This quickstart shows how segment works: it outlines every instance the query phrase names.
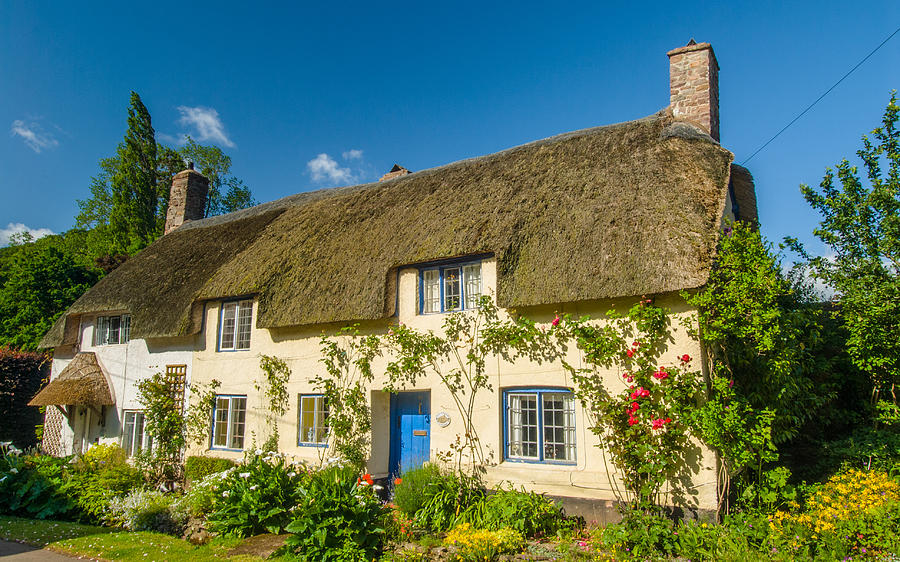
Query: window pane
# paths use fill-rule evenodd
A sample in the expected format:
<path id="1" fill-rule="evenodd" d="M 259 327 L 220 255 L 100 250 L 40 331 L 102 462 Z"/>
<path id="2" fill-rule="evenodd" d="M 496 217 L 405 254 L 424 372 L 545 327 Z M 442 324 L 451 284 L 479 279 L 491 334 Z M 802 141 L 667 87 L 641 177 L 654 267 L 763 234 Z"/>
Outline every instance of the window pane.
<path id="1" fill-rule="evenodd" d="M 237 303 L 229 303 L 224 305 L 222 319 L 220 349 L 234 349 L 235 343 L 235 326 Z"/>
<path id="2" fill-rule="evenodd" d="M 134 439 L 133 450 L 134 454 L 142 453 L 144 438 L 144 416 L 143 412 L 136 412 L 134 415 L 135 422 L 134 429 Z"/>
<path id="3" fill-rule="evenodd" d="M 252 301 L 244 301 L 239 304 L 237 338 L 236 349 L 249 349 L 250 345 L 251 330 L 252 324 Z"/>
<path id="4" fill-rule="evenodd" d="M 477 308 L 479 299 L 482 293 L 481 268 L 481 264 L 472 264 L 464 267 L 465 308 L 470 309 Z"/>
<path id="5" fill-rule="evenodd" d="M 509 416 L 509 447 L 508 456 L 513 457 L 538 458 L 537 394 L 510 394 L 508 398 Z"/>
<path id="6" fill-rule="evenodd" d="M 95 328 L 94 345 L 106 345 L 108 336 L 108 317 L 98 317 Z"/>
<path id="7" fill-rule="evenodd" d="M 227 443 L 228 421 L 230 400 L 226 397 L 217 397 L 216 402 L 214 428 L 214 434 L 213 445 L 219 447 L 226 447 Z"/>
<path id="8" fill-rule="evenodd" d="M 444 284 L 444 311 L 459 310 L 461 301 L 460 296 L 460 268 L 449 268 L 443 270 Z"/>
<path id="9" fill-rule="evenodd" d="M 109 330 L 107 340 L 108 344 L 116 344 L 120 343 L 119 339 L 120 331 L 120 323 L 121 317 L 117 316 L 107 318 L 108 322 Z"/>
<path id="10" fill-rule="evenodd" d="M 542 393 L 543 424 L 543 441 L 544 459 L 549 460 L 563 460 L 570 461 L 575 459 L 574 426 L 574 401 L 571 393 Z"/>
<path id="11" fill-rule="evenodd" d="M 130 315 L 123 315 L 121 322 L 121 343 L 127 343 L 130 339 Z"/>
<path id="12" fill-rule="evenodd" d="M 428 270 L 423 272 L 423 293 L 422 297 L 424 313 L 431 313 L 440 312 L 440 283 L 438 270 Z"/>
<path id="13" fill-rule="evenodd" d="M 230 448 L 242 449 L 244 440 L 245 410 L 246 408 L 246 398 L 231 398 L 232 408 L 231 433 L 231 441 Z"/>
<path id="14" fill-rule="evenodd" d="M 135 416 L 134 412 L 125 412 L 123 426 L 123 431 L 122 446 L 128 456 L 132 456 L 132 446 L 134 435 Z"/>

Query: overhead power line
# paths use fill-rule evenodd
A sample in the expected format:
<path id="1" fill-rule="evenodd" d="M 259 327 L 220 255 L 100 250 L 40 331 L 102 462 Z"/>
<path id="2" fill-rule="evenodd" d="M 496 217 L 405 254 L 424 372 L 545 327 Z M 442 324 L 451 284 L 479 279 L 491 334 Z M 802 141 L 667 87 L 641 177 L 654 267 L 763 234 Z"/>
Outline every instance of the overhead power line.
<path id="1" fill-rule="evenodd" d="M 773 136 L 741 163 L 743 166 L 790 127 L 805 114 L 809 111 L 857 69 L 896 35 L 900 32 L 900 26 L 869 53 L 820 96 Z"/>

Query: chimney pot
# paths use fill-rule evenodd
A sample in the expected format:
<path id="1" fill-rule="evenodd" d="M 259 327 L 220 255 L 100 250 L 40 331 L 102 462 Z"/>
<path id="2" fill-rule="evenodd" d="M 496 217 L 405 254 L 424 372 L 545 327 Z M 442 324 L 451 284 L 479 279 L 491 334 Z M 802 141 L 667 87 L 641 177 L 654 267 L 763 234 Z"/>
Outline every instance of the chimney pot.
<path id="1" fill-rule="evenodd" d="M 173 178 L 168 205 L 167 216 L 163 234 L 168 234 L 186 222 L 202 219 L 205 215 L 209 184 L 209 180 L 204 176 L 193 169 L 193 161 L 189 161 L 186 169 L 176 174 Z"/>
<path id="2" fill-rule="evenodd" d="M 407 175 L 411 173 L 409 170 L 395 163 L 393 167 L 389 171 L 380 178 L 379 182 L 381 182 L 392 179 L 398 177 Z"/>
<path id="3" fill-rule="evenodd" d="M 670 106 L 676 119 L 687 121 L 698 126 L 707 132 L 716 141 L 720 140 L 719 130 L 718 75 L 719 66 L 710 43 L 697 43 L 692 38 L 687 45 L 667 52 L 670 62 Z"/>

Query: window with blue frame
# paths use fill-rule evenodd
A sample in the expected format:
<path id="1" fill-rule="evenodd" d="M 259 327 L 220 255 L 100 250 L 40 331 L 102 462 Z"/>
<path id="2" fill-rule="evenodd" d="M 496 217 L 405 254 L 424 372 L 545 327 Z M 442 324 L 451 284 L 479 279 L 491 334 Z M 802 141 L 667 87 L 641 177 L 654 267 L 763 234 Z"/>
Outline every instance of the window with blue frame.
<path id="1" fill-rule="evenodd" d="M 323 395 L 299 395 L 298 400 L 299 432 L 298 441 L 299 445 L 311 445 L 324 446 L 327 442 L 328 431 L 327 424 L 328 409 Z"/>
<path id="2" fill-rule="evenodd" d="M 482 294 L 482 282 L 481 261 L 472 263 L 459 263 L 423 268 L 420 272 L 420 309 L 422 314 L 449 312 L 477 308 L 479 299 Z"/>
<path id="3" fill-rule="evenodd" d="M 212 448 L 243 449 L 246 412 L 246 396 L 216 395 L 215 404 L 213 415 L 213 425 Z"/>
<path id="4" fill-rule="evenodd" d="M 572 391 L 564 389 L 517 389 L 504 391 L 504 406 L 505 420 L 504 429 L 506 444 L 505 457 L 509 460 L 556 463 L 572 463 L 576 461 L 574 399 Z"/>

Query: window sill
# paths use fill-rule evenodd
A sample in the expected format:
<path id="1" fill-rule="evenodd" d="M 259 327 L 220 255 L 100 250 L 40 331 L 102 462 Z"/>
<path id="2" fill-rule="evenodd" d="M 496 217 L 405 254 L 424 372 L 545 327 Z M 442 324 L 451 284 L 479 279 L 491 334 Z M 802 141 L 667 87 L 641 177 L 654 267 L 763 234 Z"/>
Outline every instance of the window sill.
<path id="1" fill-rule="evenodd" d="M 328 448 L 328 447 L 327 443 L 310 443 L 300 442 L 296 445 L 299 447 L 318 448 Z"/>
<path id="2" fill-rule="evenodd" d="M 561 461 L 543 460 L 520 458 L 504 458 L 501 464 L 510 463 L 516 464 L 539 465 L 554 467 L 569 467 L 577 465 L 577 461 Z"/>

